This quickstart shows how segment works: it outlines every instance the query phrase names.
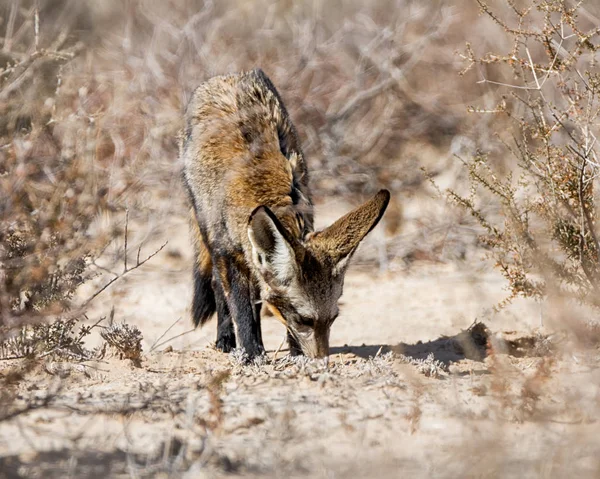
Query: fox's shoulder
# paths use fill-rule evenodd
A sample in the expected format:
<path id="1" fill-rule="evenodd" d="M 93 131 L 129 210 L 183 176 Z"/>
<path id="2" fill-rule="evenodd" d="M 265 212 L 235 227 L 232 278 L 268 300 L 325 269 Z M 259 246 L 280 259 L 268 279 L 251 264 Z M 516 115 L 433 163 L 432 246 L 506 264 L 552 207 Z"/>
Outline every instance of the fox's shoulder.
<path id="1" fill-rule="evenodd" d="M 288 115 L 280 95 L 270 79 L 261 68 L 257 68 L 253 70 L 214 76 L 201 83 L 194 91 L 187 108 L 187 115 L 197 116 L 205 107 L 214 107 L 226 112 L 231 112 L 249 110 L 258 110 L 263 114 L 267 113 L 270 118 L 277 122 L 285 121 Z"/>
<path id="2" fill-rule="evenodd" d="M 237 108 L 236 89 L 239 78 L 239 74 L 226 74 L 212 77 L 202 82 L 194 91 L 186 108 L 185 116 L 188 121 L 198 120 L 216 113 L 220 111 L 224 113 L 234 113 Z"/>
<path id="3" fill-rule="evenodd" d="M 238 191 L 236 204 L 258 198 L 269 206 L 278 207 L 291 203 L 304 212 L 304 223 L 312 230 L 312 206 L 307 168 L 297 133 L 279 93 L 268 76 L 259 68 L 248 71 L 215 76 L 203 82 L 194 92 L 186 112 L 186 125 L 179 138 L 180 153 L 194 170 L 199 163 L 207 171 L 219 171 L 235 167 L 235 174 L 229 170 L 228 180 L 232 189 Z M 244 157 L 249 161 L 238 161 Z"/>

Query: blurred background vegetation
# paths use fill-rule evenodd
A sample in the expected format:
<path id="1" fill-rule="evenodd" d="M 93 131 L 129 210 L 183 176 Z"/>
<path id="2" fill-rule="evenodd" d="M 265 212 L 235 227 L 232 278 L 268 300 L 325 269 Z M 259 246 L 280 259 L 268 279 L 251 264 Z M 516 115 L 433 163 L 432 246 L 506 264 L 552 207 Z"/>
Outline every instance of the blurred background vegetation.
<path id="1" fill-rule="evenodd" d="M 570 47 L 597 75 L 597 33 L 590 33 L 600 22 L 600 6 L 586 1 L 568 19 L 569 1 L 520 1 L 396 0 L 361 1 L 163 0 L 4 0 L 0 8 L 0 325 L 9 329 L 39 315 L 56 314 L 74 307 L 68 302 L 78 285 L 103 271 L 95 260 L 124 232 L 126 211 L 133 222 L 146 225 L 145 237 L 164 233 L 164 217 L 187 214 L 180 180 L 175 141 L 184 108 L 195 86 L 213 75 L 260 67 L 270 76 L 281 93 L 299 131 L 308 161 L 316 201 L 337 196 L 354 203 L 383 186 L 392 190 L 394 201 L 386 217 L 385 257 L 405 262 L 461 260 L 482 249 L 492 250 L 503 242 L 504 267 L 521 252 L 513 247 L 524 235 L 482 241 L 479 220 L 502 225 L 507 215 L 502 196 L 476 182 L 473 158 L 502 180 L 518 169 L 520 159 L 508 145 L 517 134 L 523 138 L 523 122 L 536 121 L 536 109 L 526 109 L 506 84 L 529 85 L 549 74 L 548 86 L 557 91 L 564 79 L 552 49 L 544 52 L 544 39 L 530 49 L 535 59 L 532 77 L 527 63 L 528 43 L 541 39 L 527 32 L 545 30 L 550 37 L 576 21 L 581 26 Z M 551 251 L 577 260 L 563 269 L 572 287 L 591 260 L 596 269 L 594 192 L 591 186 L 582 202 L 594 218 L 578 231 L 578 214 L 570 224 L 571 232 Z M 509 271 L 514 294 L 544 295 L 544 289 L 518 275 L 543 274 L 534 264 L 540 258 L 529 257 Z M 514 194 L 534 204 L 545 191 L 526 189 Z M 587 275 L 584 298 L 595 292 L 597 269 Z M 517 213 L 521 226 L 529 221 L 530 207 Z M 448 207 L 446 190 L 464 209 Z M 596 182 L 593 171 L 585 171 L 590 185 Z M 596 117 L 587 126 L 597 132 Z M 558 97 L 546 95 L 547 107 Z M 364 261 L 383 262 L 376 255 Z M 520 179 L 516 172 L 509 183 Z"/>

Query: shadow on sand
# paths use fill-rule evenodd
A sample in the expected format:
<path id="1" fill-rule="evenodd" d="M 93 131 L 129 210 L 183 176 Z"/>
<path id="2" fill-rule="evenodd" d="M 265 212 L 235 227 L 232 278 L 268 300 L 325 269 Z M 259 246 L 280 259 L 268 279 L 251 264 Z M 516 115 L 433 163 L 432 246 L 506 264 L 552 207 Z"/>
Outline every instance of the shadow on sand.
<path id="1" fill-rule="evenodd" d="M 490 348 L 497 352 L 519 357 L 532 356 L 540 356 L 548 353 L 547 338 L 542 336 L 526 336 L 513 339 L 506 339 L 498 335 L 493 335 L 484 323 L 476 322 L 470 327 L 453 336 L 442 336 L 434 340 L 423 342 L 419 341 L 413 344 L 400 343 L 396 345 L 387 345 L 383 344 L 354 346 L 332 347 L 329 354 L 353 354 L 364 359 L 391 351 L 415 359 L 424 359 L 433 354 L 434 359 L 443 363 L 447 366 L 454 362 L 466 359 L 477 361 L 483 361 L 489 353 Z"/>

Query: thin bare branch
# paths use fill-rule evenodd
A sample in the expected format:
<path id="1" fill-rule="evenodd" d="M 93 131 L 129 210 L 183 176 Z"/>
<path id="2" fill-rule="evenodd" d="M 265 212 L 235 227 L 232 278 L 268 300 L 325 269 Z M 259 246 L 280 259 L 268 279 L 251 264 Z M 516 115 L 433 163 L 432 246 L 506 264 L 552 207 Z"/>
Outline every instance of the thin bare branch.
<path id="1" fill-rule="evenodd" d="M 168 244 L 167 240 L 163 245 L 148 256 L 144 260 L 140 261 L 139 258 L 141 247 L 138 250 L 138 254 L 136 263 L 134 266 L 126 268 L 122 273 L 113 278 L 107 283 L 90 296 L 89 298 L 82 303 L 81 308 L 84 308 L 90 304 L 93 300 L 117 281 L 125 276 L 132 271 L 133 271 L 140 267 L 159 253 Z"/>
<path id="2" fill-rule="evenodd" d="M 160 335 L 152 345 L 150 349 L 150 352 L 154 351 L 155 348 L 157 343 L 182 319 L 182 317 L 180 317 L 166 329 L 161 336 Z"/>

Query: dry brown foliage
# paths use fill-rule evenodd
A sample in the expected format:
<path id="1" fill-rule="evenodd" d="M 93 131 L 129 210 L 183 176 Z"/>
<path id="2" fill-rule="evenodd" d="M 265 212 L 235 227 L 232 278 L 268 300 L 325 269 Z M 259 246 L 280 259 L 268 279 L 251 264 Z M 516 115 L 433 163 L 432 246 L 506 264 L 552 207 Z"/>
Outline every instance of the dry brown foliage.
<path id="1" fill-rule="evenodd" d="M 499 268 L 510 283 L 511 293 L 507 301 L 519 296 L 540 298 L 548 295 L 575 299 L 598 308 L 600 269 L 600 247 L 597 224 L 597 189 L 600 170 L 597 153 L 597 138 L 600 133 L 600 71 L 597 65 L 597 54 L 600 49 L 600 31 L 592 15 L 582 3 L 573 4 L 560 0 L 535 0 L 521 9 L 513 1 L 505 14 L 499 14 L 496 7 L 482 0 L 477 0 L 483 13 L 503 30 L 513 46 L 507 51 L 479 56 L 469 43 L 463 56 L 467 70 L 478 67 L 483 78 L 480 83 L 495 86 L 497 94 L 497 105 L 489 110 L 471 109 L 482 115 L 493 115 L 509 126 L 508 133 L 498 131 L 497 136 L 517 161 L 517 166 L 506 174 L 497 169 L 487 153 L 481 150 L 473 160 L 464 161 L 472 183 L 470 195 L 461 195 L 450 189 L 449 197 L 472 214 L 485 230 L 482 240 L 491 250 Z M 489 215 L 481 209 L 486 193 L 501 204 L 501 216 Z"/>

